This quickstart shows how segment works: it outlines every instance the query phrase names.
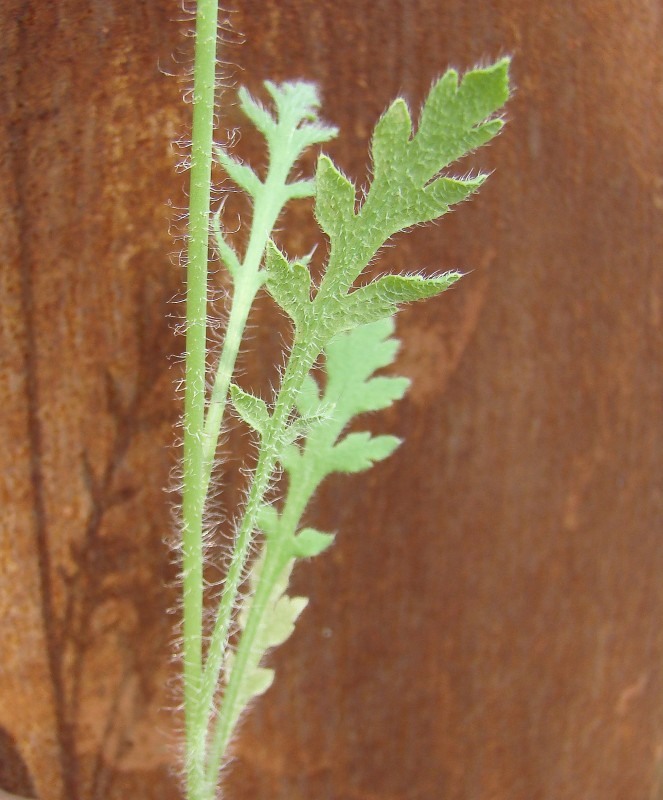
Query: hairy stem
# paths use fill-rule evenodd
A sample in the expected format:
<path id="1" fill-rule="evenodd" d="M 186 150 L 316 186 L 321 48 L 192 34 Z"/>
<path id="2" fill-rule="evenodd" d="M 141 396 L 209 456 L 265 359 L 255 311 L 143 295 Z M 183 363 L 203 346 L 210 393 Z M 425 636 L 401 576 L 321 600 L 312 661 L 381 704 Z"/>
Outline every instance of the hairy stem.
<path id="1" fill-rule="evenodd" d="M 279 114 L 271 135 L 267 130 L 270 160 L 264 184 L 254 175 L 249 185 L 255 208 L 249 240 L 242 264 L 224 240 L 220 222 L 214 226 L 221 257 L 233 253 L 229 267 L 233 278 L 233 296 L 228 325 L 206 411 L 205 400 L 205 364 L 210 178 L 212 145 L 211 130 L 195 122 L 201 117 L 194 112 L 194 146 L 192 160 L 190 239 L 187 296 L 187 360 L 185 402 L 185 469 L 183 515 L 184 543 L 184 607 L 185 703 L 189 800 L 205 800 L 213 795 L 215 783 L 206 782 L 204 775 L 208 759 L 208 739 L 213 717 L 213 700 L 223 662 L 230 621 L 245 567 L 257 514 L 275 467 L 278 448 L 301 378 L 293 391 L 285 392 L 281 406 L 289 401 L 286 411 L 274 415 L 282 421 L 271 426 L 273 436 L 263 449 L 224 587 L 217 621 L 209 647 L 204 650 L 202 620 L 204 575 L 202 545 L 203 519 L 212 478 L 215 455 L 236 362 L 251 307 L 267 275 L 260 266 L 277 219 L 288 200 L 312 195 L 312 181 L 287 182 L 290 172 L 307 143 L 301 136 L 309 135 L 308 145 L 332 137 L 334 129 L 309 125 L 315 98 L 307 88 L 298 96 L 288 84 L 275 99 Z M 204 128 L 205 159 L 197 148 L 196 131 Z M 198 27 L 196 55 L 198 68 L 198 45 L 204 56 L 205 33 Z M 220 152 L 220 161 L 227 167 L 232 164 Z M 310 347 L 299 354 L 306 361 Z M 311 364 L 297 371 L 303 376 Z M 195 92 L 195 103 L 203 96 Z M 205 174 L 199 168 L 204 162 Z"/>
<path id="2" fill-rule="evenodd" d="M 207 776 L 210 783 L 215 781 L 226 750 L 242 709 L 238 701 L 239 692 L 258 632 L 260 630 L 273 587 L 280 574 L 285 570 L 291 556 L 286 546 L 300 523 L 303 513 L 318 485 L 317 477 L 312 475 L 300 485 L 289 489 L 281 518 L 280 535 L 264 543 L 261 578 L 251 603 L 248 615 L 234 660 L 231 675 L 223 697 L 223 703 L 215 723 L 214 734 L 210 745 Z"/>
<path id="3" fill-rule="evenodd" d="M 215 95 L 218 0 L 198 0 L 196 18 L 191 166 L 186 289 L 186 363 L 185 367 L 182 518 L 183 566 L 183 623 L 184 693 L 186 744 L 187 793 L 189 800 L 198 800 L 204 797 L 205 730 L 201 722 L 200 687 L 202 668 L 203 551 L 202 546 L 202 521 L 205 498 L 203 483 L 204 468 L 203 445 L 205 406 L 207 283 L 213 125 Z"/>
<path id="4" fill-rule="evenodd" d="M 210 643 L 203 676 L 202 703 L 207 713 L 207 726 L 211 728 L 214 712 L 214 696 L 225 656 L 232 614 L 237 602 L 239 591 L 254 535 L 257 519 L 276 466 L 290 414 L 303 381 L 320 353 L 320 347 L 314 339 L 303 342 L 295 341 L 269 427 L 261 444 L 259 459 L 253 477 L 245 510 L 236 538 L 232 559 L 225 582 Z M 231 730 L 226 729 L 233 713 L 232 698 L 225 695 L 223 709 L 217 720 L 208 762 L 208 780 L 215 781 Z"/>
<path id="5" fill-rule="evenodd" d="M 231 382 L 247 319 L 255 297 L 263 282 L 259 269 L 268 242 L 277 219 L 281 212 L 286 198 L 283 189 L 292 163 L 287 163 L 285 171 L 282 164 L 277 163 L 275 167 L 271 163 L 268 177 L 256 202 L 249 241 L 241 269 L 236 277 L 231 311 L 207 412 L 204 430 L 204 471 L 203 492 L 207 495 L 212 473 L 215 455 Z"/>
<path id="6" fill-rule="evenodd" d="M 217 781 L 221 763 L 242 709 L 238 701 L 239 691 L 246 671 L 252 648 L 275 583 L 288 562 L 287 554 L 284 555 L 283 540 L 266 545 L 265 559 L 261 572 L 261 578 L 251 602 L 249 616 L 242 633 L 240 643 L 234 660 L 230 680 L 225 690 L 222 705 L 215 723 L 213 736 L 210 744 L 207 768 L 207 779 L 211 785 Z"/>

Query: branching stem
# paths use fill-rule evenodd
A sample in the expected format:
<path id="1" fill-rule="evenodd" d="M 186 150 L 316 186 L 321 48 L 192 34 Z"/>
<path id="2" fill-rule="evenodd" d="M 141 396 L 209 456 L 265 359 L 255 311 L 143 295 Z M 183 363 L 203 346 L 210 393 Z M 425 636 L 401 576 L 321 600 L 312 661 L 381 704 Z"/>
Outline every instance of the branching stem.
<path id="1" fill-rule="evenodd" d="M 325 156 L 319 158 L 315 181 L 308 178 L 287 182 L 294 165 L 307 148 L 331 140 L 337 131 L 318 120 L 319 99 L 314 85 L 304 83 L 264 84 L 273 102 L 274 114 L 241 89 L 241 109 L 266 138 L 270 162 L 264 182 L 251 168 L 217 146 L 216 156 L 230 179 L 248 194 L 255 210 L 243 260 L 224 236 L 219 214 L 210 216 L 216 69 L 218 0 L 197 0 L 186 292 L 186 343 L 182 525 L 183 553 L 183 646 L 187 800 L 213 800 L 224 755 L 237 720 L 250 701 L 268 687 L 274 674 L 259 664 L 264 652 L 288 638 L 307 599 L 286 596 L 287 579 L 295 559 L 315 556 L 332 543 L 333 535 L 308 528 L 298 531 L 304 509 L 320 482 L 331 472 L 359 472 L 389 456 L 399 444 L 397 437 L 356 432 L 340 437 L 355 415 L 384 408 L 404 395 L 407 380 L 371 375 L 393 361 L 397 343 L 390 337 L 398 304 L 435 296 L 449 287 L 460 275 L 391 275 L 358 287 L 355 282 L 373 256 L 395 232 L 439 217 L 482 185 L 483 177 L 452 179 L 440 174 L 452 161 L 495 136 L 503 123 L 492 116 L 508 96 L 508 59 L 468 74 L 462 83 L 452 69 L 433 86 L 415 134 L 404 101 L 396 101 L 379 122 L 372 141 L 374 175 L 368 195 L 358 210 L 356 189 Z M 203 605 L 204 597 L 203 526 L 219 439 L 229 395 L 239 416 L 257 432 L 260 447 L 207 646 L 203 642 Z M 264 285 L 294 323 L 294 342 L 273 406 L 231 384 L 247 321 L 258 291 Z M 304 259 L 290 261 L 269 241 L 278 218 L 288 200 L 316 196 L 316 217 L 330 241 L 330 256 L 317 292 Z M 232 298 L 227 328 L 209 396 L 206 391 L 209 233 L 212 220 L 220 257 L 232 276 Z M 288 473 L 288 489 L 280 509 L 265 506 L 277 467 Z M 322 352 L 325 357 L 326 380 L 322 400 L 312 369 Z M 258 568 L 248 562 L 258 528 L 265 536 Z M 219 711 L 215 703 L 223 670 L 227 679 Z M 248 573 L 253 597 L 245 601 L 239 596 Z M 229 654 L 229 639 L 236 632 L 236 652 Z"/>

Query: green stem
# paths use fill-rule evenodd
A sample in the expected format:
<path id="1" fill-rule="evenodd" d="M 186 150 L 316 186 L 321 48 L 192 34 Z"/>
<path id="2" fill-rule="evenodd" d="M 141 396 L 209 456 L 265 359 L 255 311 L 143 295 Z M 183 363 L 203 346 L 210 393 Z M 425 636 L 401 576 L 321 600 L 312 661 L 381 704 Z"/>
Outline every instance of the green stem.
<path id="1" fill-rule="evenodd" d="M 216 779 L 225 752 L 242 709 L 238 702 L 242 682 L 246 676 L 247 664 L 253 649 L 275 583 L 288 564 L 291 554 L 287 547 L 299 525 L 305 509 L 320 482 L 315 475 L 307 475 L 301 485 L 289 488 L 281 517 L 278 537 L 269 539 L 264 546 L 264 557 L 259 583 L 251 603 L 248 615 L 234 660 L 230 679 L 224 693 L 223 702 L 216 721 L 207 766 L 207 778 L 211 785 Z"/>
<path id="2" fill-rule="evenodd" d="M 281 212 L 287 198 L 283 188 L 291 167 L 289 162 L 284 170 L 279 163 L 276 169 L 271 168 L 263 188 L 256 201 L 250 237 L 243 263 L 236 280 L 230 315 L 205 421 L 203 446 L 204 458 L 204 471 L 203 490 L 206 497 L 209 488 L 215 455 L 228 396 L 229 389 L 248 316 L 256 295 L 263 282 L 259 268 L 268 242 L 277 219 Z"/>
<path id="3" fill-rule="evenodd" d="M 230 680 L 224 693 L 222 705 L 215 723 L 214 733 L 210 747 L 207 765 L 207 779 L 210 784 L 217 781 L 223 757 L 242 709 L 238 704 L 239 694 L 246 671 L 252 647 L 258 634 L 263 616 L 270 600 L 270 595 L 279 576 L 288 563 L 288 555 L 283 546 L 283 539 L 267 545 L 259 583 L 252 599 L 249 613 L 234 660 Z"/>
<path id="4" fill-rule="evenodd" d="M 209 728 L 213 721 L 212 706 L 224 654 L 230 619 L 246 562 L 256 517 L 275 467 L 278 450 L 277 438 L 261 453 L 256 477 L 222 595 L 220 616 L 207 652 L 203 647 L 204 568 L 203 563 L 203 519 L 213 471 L 215 454 L 237 358 L 251 306 L 266 277 L 259 267 L 276 221 L 288 199 L 311 195 L 311 182 L 287 183 L 290 170 L 306 145 L 331 138 L 332 129 L 298 126 L 310 117 L 316 100 L 306 90 L 297 100 L 288 86 L 276 99 L 278 122 L 264 125 L 270 153 L 268 176 L 262 184 L 254 174 L 248 190 L 255 202 L 250 238 L 241 267 L 233 255 L 231 270 L 234 279 L 232 308 L 206 412 L 207 275 L 210 219 L 211 174 L 218 0 L 198 0 L 194 76 L 194 103 L 187 284 L 187 324 L 184 431 L 184 472 L 182 526 L 183 549 L 184 687 L 188 800 L 210 800 L 216 788 L 205 779 Z M 297 392 L 290 393 L 291 402 L 280 423 L 272 426 L 276 438 L 284 428 Z"/>
<path id="5" fill-rule="evenodd" d="M 187 795 L 190 800 L 198 800 L 205 795 L 204 774 L 204 731 L 201 726 L 200 686 L 202 675 L 202 626 L 203 582 L 202 519 L 205 496 L 203 489 L 203 439 L 204 425 L 208 247 L 213 125 L 215 93 L 218 0 L 200 0 L 197 4 L 194 73 L 193 114 L 186 292 L 186 350 L 184 414 L 182 525 L 183 559 L 183 621 L 184 697 L 186 740 Z"/>
<path id="6" fill-rule="evenodd" d="M 254 298 L 263 282 L 259 267 L 266 247 L 277 219 L 288 197 L 285 185 L 295 157 L 278 152 L 270 164 L 270 169 L 262 191 L 257 197 L 250 237 L 242 267 L 237 278 L 228 325 L 205 420 L 203 443 L 203 471 L 202 488 L 206 497 L 209 489 L 216 451 L 230 386 L 243 333 Z M 226 641 L 231 618 L 248 553 L 255 519 L 276 463 L 276 457 L 262 446 L 252 488 L 244 515 L 244 523 L 239 530 L 215 623 L 215 627 L 207 652 L 207 658 L 202 678 L 201 708 L 207 711 L 207 728 L 211 722 L 214 697 L 224 658 Z M 284 419 L 294 404 L 295 391 L 292 395 L 292 400 Z M 264 476 L 257 484 L 258 475 Z"/>
<path id="7" fill-rule="evenodd" d="M 214 712 L 214 697 L 225 656 L 232 613 L 236 604 L 259 513 L 275 469 L 289 416 L 303 381 L 319 354 L 320 348 L 317 341 L 310 340 L 304 343 L 295 342 L 268 430 L 261 444 L 260 453 L 249 492 L 246 506 L 236 539 L 231 563 L 228 570 L 211 638 L 203 676 L 201 705 L 206 709 L 208 730 L 212 724 Z M 227 721 L 232 715 L 232 698 L 224 697 L 223 709 L 216 723 L 207 766 L 208 781 L 217 777 L 221 760 L 231 731 L 227 729 Z M 267 582 L 262 578 L 261 585 Z"/>

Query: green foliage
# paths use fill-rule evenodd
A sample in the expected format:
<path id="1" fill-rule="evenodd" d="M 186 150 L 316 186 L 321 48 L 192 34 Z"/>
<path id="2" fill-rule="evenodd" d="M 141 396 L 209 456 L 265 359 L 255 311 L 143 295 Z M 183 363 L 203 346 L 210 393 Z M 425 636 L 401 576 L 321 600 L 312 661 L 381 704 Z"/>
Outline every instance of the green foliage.
<path id="1" fill-rule="evenodd" d="M 263 656 L 270 649 L 281 644 L 289 638 L 293 631 L 297 619 L 309 601 L 303 597 L 289 597 L 286 592 L 294 563 L 291 559 L 284 568 L 269 581 L 270 591 L 260 611 L 253 619 L 258 619 L 253 637 L 253 645 L 237 673 L 234 672 L 238 665 L 233 653 L 229 652 L 227 657 L 225 678 L 227 683 L 235 680 L 237 694 L 231 721 L 233 727 L 246 707 L 252 699 L 264 693 L 271 685 L 274 679 L 274 670 L 259 666 Z M 241 606 L 238 615 L 239 630 L 245 631 L 251 615 L 251 611 L 258 599 L 255 593 L 263 573 L 263 560 L 259 559 L 253 566 L 249 582 L 251 591 Z"/>
<path id="2" fill-rule="evenodd" d="M 396 437 L 383 435 L 376 437 L 367 432 L 353 432 L 340 439 L 342 432 L 358 414 L 386 408 L 405 394 L 409 383 L 407 379 L 394 377 L 372 377 L 374 372 L 392 362 L 399 343 L 390 336 L 394 326 L 392 318 L 386 318 L 368 325 L 359 326 L 350 331 L 338 334 L 325 347 L 327 380 L 324 394 L 320 398 L 316 380 L 309 374 L 304 382 L 297 401 L 298 412 L 305 418 L 318 411 L 323 412 L 310 427 L 303 445 L 291 445 L 282 454 L 281 461 L 290 478 L 291 492 L 308 491 L 310 497 L 321 481 L 332 472 L 359 472 L 388 457 L 401 442 Z"/>
<path id="3" fill-rule="evenodd" d="M 262 436 L 266 430 L 269 423 L 269 412 L 266 404 L 263 400 L 252 395 L 244 391 L 239 387 L 235 385 L 231 385 L 230 390 L 231 401 L 242 420 Z"/>
<path id="4" fill-rule="evenodd" d="M 294 166 L 307 148 L 329 141 L 337 131 L 319 120 L 316 87 L 306 83 L 264 84 L 272 104 L 268 108 L 243 89 L 239 92 L 240 108 L 265 139 L 270 162 L 264 179 L 221 146 L 213 150 L 227 177 L 253 202 L 253 220 L 245 253 L 240 256 L 224 233 L 221 211 L 210 216 L 217 254 L 232 276 L 233 296 L 227 332 L 207 402 L 203 428 L 185 423 L 193 454 L 185 454 L 185 490 L 195 492 L 196 521 L 185 525 L 185 660 L 188 800 L 212 800 L 228 742 L 244 708 L 271 685 L 275 674 L 261 663 L 268 650 L 286 641 L 308 601 L 287 595 L 288 580 L 296 560 L 318 556 L 333 543 L 334 535 L 303 524 L 305 512 L 320 483 L 332 473 L 358 473 L 389 457 L 401 442 L 397 437 L 353 428 L 358 415 L 385 409 L 405 395 L 408 379 L 377 373 L 394 362 L 399 343 L 393 338 L 394 316 L 401 305 L 440 294 L 460 279 L 460 273 L 384 275 L 362 284 L 361 274 L 387 240 L 399 231 L 440 217 L 483 185 L 486 175 L 455 177 L 444 173 L 451 163 L 497 135 L 503 124 L 495 115 L 508 97 L 508 59 L 469 73 L 461 79 L 450 70 L 431 88 L 415 131 L 405 102 L 396 99 L 376 125 L 371 144 L 373 179 L 362 202 L 354 186 L 324 154 L 318 158 L 315 178 L 289 179 Z M 219 433 L 228 401 L 257 437 L 258 457 L 236 531 L 234 547 L 207 646 L 202 646 L 202 519 Z M 252 301 L 263 285 L 292 322 L 293 337 L 281 384 L 268 403 L 233 382 L 237 354 Z M 329 255 L 319 287 L 312 282 L 308 258 L 290 259 L 270 240 L 278 217 L 288 201 L 315 196 L 315 217 L 329 240 Z M 283 472 L 285 489 L 278 503 L 269 494 L 278 472 Z M 201 364 L 200 352 L 186 355 Z M 217 710 L 219 682 L 224 696 Z"/>
<path id="5" fill-rule="evenodd" d="M 461 276 L 457 272 L 429 278 L 421 275 L 386 276 L 351 292 L 352 286 L 375 254 L 394 233 L 440 217 L 479 188 L 487 177 L 482 174 L 462 179 L 440 174 L 452 161 L 465 155 L 497 134 L 503 125 L 502 120 L 489 117 L 508 99 L 508 60 L 504 59 L 490 67 L 468 73 L 459 85 L 455 71 L 449 71 L 434 85 L 422 111 L 419 128 L 414 136 L 407 106 L 402 100 L 395 101 L 376 126 L 371 145 L 374 177 L 365 200 L 358 209 L 356 188 L 325 155 L 319 158 L 316 175 L 316 218 L 330 240 L 331 253 L 320 289 L 312 300 L 310 278 L 302 263 L 291 263 L 272 246 L 267 262 L 267 289 L 300 329 L 310 319 L 318 329 L 310 333 L 322 345 L 337 332 L 394 314 L 399 304 L 432 296 L 445 290 Z"/>
<path id="6" fill-rule="evenodd" d="M 277 85 L 267 81 L 265 87 L 274 101 L 276 115 L 272 114 L 243 88 L 239 90 L 240 108 L 265 137 L 271 160 L 291 167 L 306 149 L 316 144 L 327 142 L 337 134 L 337 129 L 320 123 L 317 117 L 317 110 L 320 104 L 315 86 L 304 82 L 296 82 Z M 217 159 L 233 182 L 255 200 L 265 187 L 252 168 L 238 161 L 223 148 L 216 146 L 215 151 Z M 299 180 L 292 183 L 284 183 L 280 188 L 285 200 L 313 196 L 315 189 L 314 181 L 308 180 Z M 287 172 L 282 179 L 287 178 Z"/>
<path id="7" fill-rule="evenodd" d="M 327 157 L 320 157 L 317 170 L 316 217 L 331 241 L 331 256 L 320 294 L 325 301 L 330 297 L 341 299 L 380 247 L 395 233 L 411 226 L 438 218 L 481 186 L 487 176 L 481 174 L 468 178 L 453 178 L 439 173 L 456 160 L 488 141 L 500 131 L 503 121 L 491 117 L 508 99 L 508 59 L 503 59 L 491 67 L 472 71 L 459 84 L 457 72 L 450 70 L 433 86 L 421 114 L 419 129 L 413 136 L 411 119 L 405 101 L 396 100 L 377 124 L 371 144 L 374 177 L 365 200 L 358 211 L 355 187 L 339 172 Z"/>
<path id="8" fill-rule="evenodd" d="M 353 432 L 341 438 L 344 429 L 359 414 L 386 408 L 405 394 L 409 383 L 406 378 L 374 376 L 375 371 L 389 365 L 397 354 L 398 342 L 390 336 L 394 328 L 393 319 L 388 318 L 336 335 L 325 348 L 326 389 L 321 396 L 313 375 L 307 373 L 301 383 L 296 406 L 307 431 L 299 442 L 286 445 L 278 459 L 288 474 L 288 490 L 280 512 L 272 505 L 262 505 L 255 522 L 265 535 L 266 543 L 261 556 L 252 567 L 247 598 L 242 604 L 237 620 L 242 632 L 237 655 L 229 652 L 226 657 L 226 693 L 227 725 L 232 727 L 251 700 L 268 689 L 274 678 L 274 671 L 259 665 L 269 649 L 282 643 L 294 631 L 294 623 L 308 602 L 302 597 L 289 598 L 285 593 L 295 560 L 319 555 L 333 543 L 334 535 L 308 527 L 300 528 L 302 514 L 323 479 L 333 472 L 359 472 L 388 457 L 401 442 L 397 437 L 387 435 L 373 436 L 367 432 Z M 232 402 L 243 420 L 263 437 L 267 429 L 269 415 L 264 402 L 232 385 L 231 391 Z"/>

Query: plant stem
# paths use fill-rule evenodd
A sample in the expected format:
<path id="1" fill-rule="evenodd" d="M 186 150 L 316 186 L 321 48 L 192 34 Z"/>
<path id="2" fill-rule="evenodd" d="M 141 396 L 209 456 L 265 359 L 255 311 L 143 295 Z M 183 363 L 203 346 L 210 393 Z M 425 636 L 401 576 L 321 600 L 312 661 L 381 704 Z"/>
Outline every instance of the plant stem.
<path id="1" fill-rule="evenodd" d="M 284 541 L 281 539 L 265 545 L 265 560 L 262 566 L 261 577 L 251 603 L 248 619 L 242 633 L 239 646 L 234 659 L 230 680 L 224 692 L 223 702 L 214 726 L 213 736 L 210 744 L 207 765 L 207 779 L 210 786 L 217 781 L 220 766 L 242 708 L 238 703 L 238 697 L 253 645 L 275 584 L 280 574 L 285 568 L 289 560 L 284 548 Z"/>
<path id="2" fill-rule="evenodd" d="M 242 709 L 238 705 L 238 697 L 249 659 L 276 581 L 288 564 L 291 555 L 286 546 L 291 540 L 299 524 L 304 511 L 318 484 L 317 476 L 309 475 L 295 492 L 289 490 L 281 518 L 280 533 L 277 538 L 268 540 L 264 545 L 264 559 L 261 571 L 261 578 L 250 606 L 248 615 L 234 660 L 229 682 L 224 693 L 223 702 L 216 720 L 208 757 L 207 776 L 210 783 L 215 781 L 225 752 Z"/>
<path id="3" fill-rule="evenodd" d="M 261 444 L 260 454 L 251 485 L 243 517 L 238 531 L 215 622 L 203 675 L 201 704 L 207 715 L 207 729 L 211 729 L 214 712 L 214 697 L 225 656 L 232 613 L 237 600 L 259 512 L 275 468 L 289 417 L 304 378 L 320 353 L 318 341 L 304 336 L 305 341 L 295 342 L 288 363 L 269 428 Z M 217 719 L 207 764 L 207 774 L 210 785 L 215 784 L 221 762 L 232 728 L 233 698 L 225 695 L 222 710 Z M 236 665 L 241 674 L 241 666 Z"/>
<path id="4" fill-rule="evenodd" d="M 207 741 L 216 686 L 223 663 L 229 624 L 247 557 L 257 514 L 274 469 L 278 447 L 268 447 L 249 502 L 222 596 L 220 617 L 205 657 L 203 653 L 203 516 L 211 482 L 215 455 L 237 357 L 253 301 L 264 280 L 260 265 L 277 218 L 292 195 L 287 178 L 299 154 L 288 137 L 283 137 L 270 147 L 270 164 L 266 179 L 256 196 L 250 237 L 242 265 L 234 274 L 232 306 L 207 410 L 205 394 L 207 275 L 210 211 L 210 196 L 216 47 L 217 1 L 198 4 L 194 77 L 194 109 L 187 288 L 187 350 L 184 439 L 183 537 L 184 587 L 184 663 L 187 764 L 187 788 L 189 800 L 205 800 L 213 795 L 215 783 L 206 782 Z M 284 130 L 295 130 L 300 117 L 279 119 Z M 279 429 L 284 429 L 291 403 Z"/>
<path id="5" fill-rule="evenodd" d="M 198 0 L 196 16 L 192 140 L 186 290 L 186 351 L 184 413 L 182 525 L 183 559 L 183 626 L 184 694 L 186 745 L 187 795 L 190 800 L 199 800 L 205 796 L 205 730 L 201 720 L 200 687 L 202 671 L 203 548 L 202 543 L 202 520 L 205 497 L 203 486 L 204 463 L 203 446 L 205 406 L 207 284 L 213 126 L 215 95 L 218 0 Z"/>
<path id="6" fill-rule="evenodd" d="M 239 349 L 249 313 L 256 295 L 263 282 L 259 269 L 268 242 L 277 219 L 287 198 L 284 192 L 284 187 L 292 162 L 288 162 L 284 170 L 280 162 L 275 169 L 272 163 L 264 186 L 256 201 L 249 240 L 242 266 L 235 279 L 234 291 L 231 310 L 205 421 L 203 446 L 204 458 L 204 473 L 203 490 L 206 497 L 209 488 L 216 450 L 229 390 Z"/>

